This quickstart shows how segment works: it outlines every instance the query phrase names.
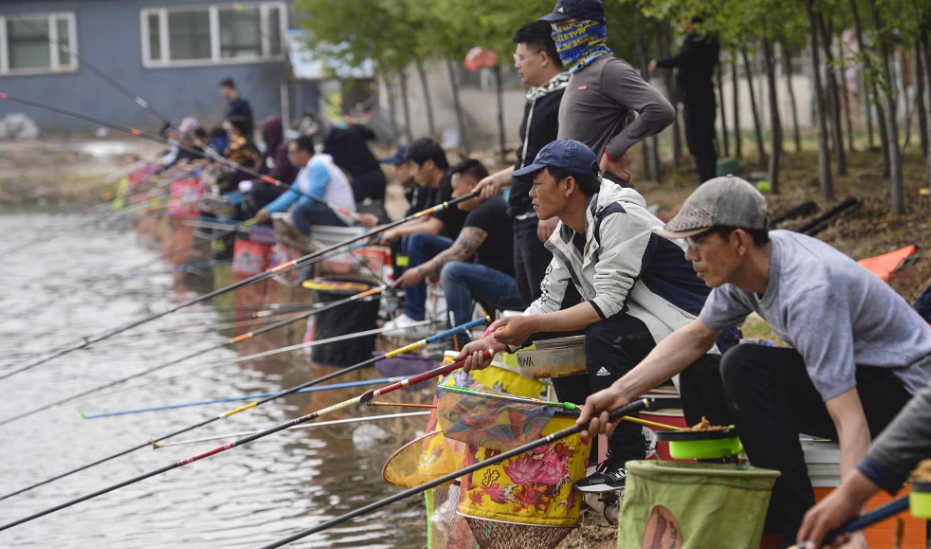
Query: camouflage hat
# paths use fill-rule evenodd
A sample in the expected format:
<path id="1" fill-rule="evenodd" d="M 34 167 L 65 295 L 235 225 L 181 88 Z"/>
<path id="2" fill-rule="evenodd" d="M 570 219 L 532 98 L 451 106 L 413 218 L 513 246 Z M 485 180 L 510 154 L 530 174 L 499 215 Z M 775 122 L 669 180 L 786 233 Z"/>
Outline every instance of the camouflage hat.
<path id="1" fill-rule="evenodd" d="M 700 234 L 716 226 L 727 226 L 748 229 L 765 229 L 767 210 L 765 198 L 752 184 L 738 177 L 728 175 L 706 181 L 686 200 L 678 214 L 658 233 L 666 238 L 683 238 Z"/>

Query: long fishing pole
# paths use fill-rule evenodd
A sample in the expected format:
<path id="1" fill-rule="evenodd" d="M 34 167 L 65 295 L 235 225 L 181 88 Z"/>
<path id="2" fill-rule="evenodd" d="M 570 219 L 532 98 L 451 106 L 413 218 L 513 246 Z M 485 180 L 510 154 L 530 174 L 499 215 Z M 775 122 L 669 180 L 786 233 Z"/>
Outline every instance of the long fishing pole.
<path id="1" fill-rule="evenodd" d="M 124 487 L 207 458 L 235 447 L 244 445 L 264 437 L 290 428 L 345 408 L 370 401 L 374 398 L 440 376 L 448 374 L 464 366 L 465 359 L 436 369 L 403 379 L 403 380 L 334 405 L 288 421 L 198 454 L 181 459 L 161 468 L 143 474 L 74 499 L 15 521 L 0 526 L 1 531 L 20 525 Z M 243 410 L 256 406 L 255 402 L 233 411 Z M 491 354 L 485 350 L 486 359 L 491 359 Z"/>
<path id="2" fill-rule="evenodd" d="M 481 324 L 490 322 L 490 318 L 486 317 L 456 327 L 390 352 L 380 357 L 375 357 L 357 364 L 309 381 L 282 391 L 276 395 L 268 397 L 206 419 L 200 422 L 146 442 L 40 482 L 0 497 L 0 501 L 66 477 L 155 444 L 173 437 L 199 428 L 249 409 L 257 407 L 281 397 L 289 395 L 304 388 L 313 386 L 371 365 L 380 360 L 401 354 L 439 340 L 449 338 L 458 333 L 463 332 Z"/>
<path id="3" fill-rule="evenodd" d="M 202 368 L 193 370 L 189 369 L 183 373 L 151 380 L 127 387 L 122 387 L 110 392 L 95 396 L 95 398 L 101 398 L 122 392 L 138 389 L 160 383 L 205 372 L 223 366 L 256 360 L 279 354 L 286 353 L 363 337 L 380 334 L 395 329 L 388 327 L 353 333 L 284 347 L 222 361 L 211 363 Z M 412 325 L 412 327 L 425 326 L 434 322 L 427 320 Z"/>
<path id="4" fill-rule="evenodd" d="M 475 192 L 437 205 L 412 215 L 372 229 L 354 237 L 282 264 L 276 267 L 172 307 L 164 311 L 152 314 L 112 329 L 100 335 L 85 338 L 79 343 L 59 350 L 0 376 L 1 380 L 30 369 L 77 350 L 85 348 L 91 345 L 191 306 L 211 299 L 215 297 L 268 279 L 275 275 L 309 264 L 315 263 L 325 256 L 348 245 L 364 240 L 407 222 L 436 213 L 462 202 L 478 197 L 480 193 Z"/>
<path id="5" fill-rule="evenodd" d="M 402 413 L 371 416 L 363 416 L 356 418 L 352 418 L 300 425 L 293 428 L 295 430 L 313 429 L 330 426 L 354 423 L 424 416 L 430 415 L 432 413 L 427 411 L 420 412 L 408 412 Z M 222 435 L 218 435 L 196 439 L 190 439 L 162 444 L 156 445 L 154 449 L 160 449 L 164 448 L 218 440 L 229 438 L 249 436 L 256 433 L 258 431 L 252 431 L 248 432 L 232 433 Z"/>
<path id="6" fill-rule="evenodd" d="M 387 230 L 416 219 L 437 213 L 464 201 L 470 200 L 479 196 L 481 192 L 474 192 L 459 197 L 362 233 L 356 236 L 306 255 L 284 263 L 276 267 L 172 307 L 159 313 L 155 313 L 109 330 L 101 335 L 84 338 L 80 343 L 58 350 L 17 369 L 0 376 L 0 380 L 30 369 L 77 350 L 85 348 L 91 345 L 191 306 L 211 299 L 215 297 L 265 280 L 277 275 L 305 265 L 313 264 L 332 252 L 357 242 L 368 239 Z"/>
<path id="7" fill-rule="evenodd" d="M 895 499 L 884 505 L 855 518 L 849 520 L 837 528 L 828 532 L 823 539 L 821 546 L 827 546 L 833 542 L 836 538 L 842 535 L 862 530 L 872 525 L 896 515 L 909 509 L 909 496 L 906 495 Z M 818 549 L 807 542 L 802 542 L 801 544 L 792 546 L 787 549 Z"/>
<path id="8" fill-rule="evenodd" d="M 151 407 L 96 413 L 86 413 L 80 410 L 78 411 L 84 419 L 95 419 L 120 416 L 179 409 L 183 408 L 247 400 L 255 400 L 278 394 L 280 391 L 218 398 Z M 404 376 L 397 376 L 388 378 L 375 379 L 305 388 L 295 392 L 301 394 L 372 385 L 392 383 L 402 380 Z"/>
<path id="9" fill-rule="evenodd" d="M 359 214 L 339 205 L 304 192 L 294 186 L 276 179 L 213 153 L 175 143 L 161 137 L 130 127 L 62 108 L 14 96 L 4 93 L 0 93 L 0 99 L 3 99 L 73 117 L 104 126 L 155 142 L 176 147 L 187 152 L 216 162 L 234 170 L 261 180 L 266 183 L 289 190 L 301 196 L 323 205 L 356 221 L 360 218 Z"/>
<path id="10" fill-rule="evenodd" d="M 90 395 L 100 391 L 166 368 L 187 360 L 221 349 L 234 345 L 242 341 L 264 334 L 279 328 L 310 317 L 325 311 L 375 295 L 381 292 L 385 287 L 381 286 L 329 303 L 325 306 L 302 313 L 232 338 L 224 342 L 189 354 L 105 384 L 30 410 L 11 417 L 0 420 L 0 426 L 5 425 L 32 415 Z"/>
<path id="11" fill-rule="evenodd" d="M 308 529 L 296 533 L 264 546 L 260 549 L 275 549 L 316 533 L 320 532 L 391 504 L 422 493 L 428 490 L 451 482 L 465 475 L 525 453 L 538 447 L 576 434 L 587 428 L 587 425 L 577 425 L 561 430 L 527 444 L 494 456 L 416 487 L 408 489 L 330 520 Z M 619 408 L 609 414 L 609 421 L 615 421 L 623 416 L 638 412 L 649 407 L 649 401 L 644 399 L 635 401 Z"/>

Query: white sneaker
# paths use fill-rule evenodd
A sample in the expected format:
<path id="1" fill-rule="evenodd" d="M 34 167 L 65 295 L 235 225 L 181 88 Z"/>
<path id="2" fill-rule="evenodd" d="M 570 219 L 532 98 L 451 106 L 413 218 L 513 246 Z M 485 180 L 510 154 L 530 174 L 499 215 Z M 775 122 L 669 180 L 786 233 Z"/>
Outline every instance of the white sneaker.
<path id="1" fill-rule="evenodd" d="M 431 326 L 434 323 L 427 323 L 410 318 L 405 314 L 402 315 L 390 321 L 385 323 L 384 327 L 386 330 L 383 334 L 390 337 L 407 337 L 422 338 L 432 335 Z"/>

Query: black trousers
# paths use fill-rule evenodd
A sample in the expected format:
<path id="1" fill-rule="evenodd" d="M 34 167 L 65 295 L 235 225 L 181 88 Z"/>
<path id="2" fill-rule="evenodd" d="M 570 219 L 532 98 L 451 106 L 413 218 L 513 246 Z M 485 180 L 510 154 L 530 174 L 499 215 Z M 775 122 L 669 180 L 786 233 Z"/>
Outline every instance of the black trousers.
<path id="1" fill-rule="evenodd" d="M 589 326 L 585 331 L 585 351 L 588 375 L 559 379 L 560 385 L 554 384 L 559 400 L 582 404 L 590 394 L 605 389 L 632 369 L 650 353 L 656 344 L 651 333 L 642 321 L 625 313 L 620 313 Z M 644 459 L 646 448 L 641 426 L 630 422 L 620 422 L 609 440 L 609 448 L 612 458 L 624 460 Z M 696 363 L 713 370 L 718 367 L 718 356 L 706 355 Z"/>
<path id="2" fill-rule="evenodd" d="M 387 180 L 381 168 L 371 171 L 354 178 L 351 183 L 355 201 L 357 203 L 363 202 L 366 198 L 370 198 L 374 201 L 385 199 Z"/>
<path id="3" fill-rule="evenodd" d="M 514 244 L 513 249 L 515 276 L 519 296 L 524 305 L 528 306 L 542 294 L 540 286 L 553 255 L 538 239 L 537 234 L 538 218 L 532 217 L 526 219 L 513 221 Z"/>
<path id="4" fill-rule="evenodd" d="M 715 127 L 716 110 L 715 101 L 710 102 L 684 103 L 683 113 L 687 146 L 696 164 L 699 184 L 715 177 L 717 168 L 717 154 L 714 141 L 716 136 Z"/>
<path id="5" fill-rule="evenodd" d="M 812 384 L 801 355 L 793 349 L 767 347 L 744 342 L 728 350 L 717 368 L 710 363 L 692 365 L 680 374 L 680 386 L 686 420 L 691 424 L 697 423 L 704 414 L 715 425 L 735 424 L 751 463 L 756 466 L 780 471 L 782 475 L 775 483 L 763 533 L 784 536 L 784 541 L 794 541 L 805 512 L 814 504 L 814 496 L 798 434 L 807 434 L 837 441 L 837 432 L 821 396 Z M 868 423 L 871 436 L 875 438 L 888 424 L 911 397 L 900 380 L 887 368 L 858 366 L 856 375 L 858 391 Z"/>

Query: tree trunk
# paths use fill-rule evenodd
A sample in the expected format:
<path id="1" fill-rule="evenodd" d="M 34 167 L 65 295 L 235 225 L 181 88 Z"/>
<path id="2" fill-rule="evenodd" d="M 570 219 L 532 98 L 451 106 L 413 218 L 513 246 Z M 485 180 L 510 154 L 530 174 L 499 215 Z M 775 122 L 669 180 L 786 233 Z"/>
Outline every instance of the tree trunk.
<path id="1" fill-rule="evenodd" d="M 896 116 L 896 104 L 894 95 L 889 93 L 884 95 L 884 101 L 886 108 L 886 118 L 888 134 L 890 178 L 890 192 L 893 214 L 900 215 L 904 213 L 904 202 L 901 155 L 898 140 L 898 126 Z M 887 82 L 893 82 L 890 64 L 890 54 L 886 39 L 880 35 L 878 39 L 882 69 Z M 879 32 L 883 28 L 877 12 L 875 0 L 869 0 L 870 11 L 874 28 Z"/>
<path id="2" fill-rule="evenodd" d="M 455 112 L 460 136 L 460 143 L 466 154 L 470 154 L 471 148 L 465 121 L 464 113 L 461 105 L 459 91 L 459 85 L 456 74 L 456 69 L 453 61 L 447 59 L 446 62 L 451 85 Z"/>
<path id="3" fill-rule="evenodd" d="M 818 17 L 819 27 L 823 50 L 827 62 L 826 75 L 829 91 L 829 102 L 831 121 L 831 130 L 833 149 L 837 166 L 837 175 L 842 176 L 846 175 L 846 154 L 844 150 L 843 136 L 841 122 L 841 112 L 839 95 L 839 89 L 834 68 L 834 58 L 831 49 L 831 40 L 832 36 L 825 24 L 823 16 L 819 12 Z"/>
<path id="4" fill-rule="evenodd" d="M 775 68 L 776 62 L 771 41 L 766 37 L 762 38 L 763 49 L 763 57 L 767 75 L 770 122 L 772 138 L 772 144 L 768 170 L 768 177 L 772 194 L 779 194 L 779 163 L 782 150 L 782 127 L 779 115 Z"/>
<path id="5" fill-rule="evenodd" d="M 735 133 L 735 158 L 742 158 L 741 126 L 740 121 L 739 82 L 737 59 L 736 50 L 731 55 L 733 103 L 733 114 Z"/>
<path id="6" fill-rule="evenodd" d="M 495 66 L 493 73 L 495 77 L 496 86 L 498 131 L 499 135 L 499 158 L 503 164 L 506 156 L 506 134 L 504 116 L 503 84 L 500 64 Z"/>
<path id="7" fill-rule="evenodd" d="M 904 132 L 904 140 L 901 149 L 903 156 L 909 144 L 911 133 L 911 123 L 913 112 L 913 106 L 910 104 L 908 95 L 907 68 L 908 64 L 907 51 L 903 49 L 901 53 L 901 58 L 899 62 L 901 81 L 901 93 L 903 97 L 904 105 L 905 125 Z M 893 64 L 895 61 L 895 54 L 893 51 L 892 56 Z"/>
<path id="8" fill-rule="evenodd" d="M 922 56 L 924 73 L 927 80 L 926 84 L 931 91 L 931 41 L 929 38 L 927 29 L 923 29 L 921 33 Z M 926 155 L 927 171 L 927 183 L 931 191 L 931 146 L 929 146 L 929 151 Z M 928 139 L 930 145 L 931 143 L 931 119 L 927 123 Z M 927 111 L 931 116 L 931 107 Z"/>
<path id="9" fill-rule="evenodd" d="M 762 169 L 767 167 L 767 157 L 764 145 L 761 123 L 754 89 L 752 68 L 745 50 L 747 49 L 741 48 L 740 52 L 744 65 L 746 71 L 748 88 L 749 92 L 754 126 L 755 136 L 759 160 L 758 158 L 759 167 Z"/>
<path id="10" fill-rule="evenodd" d="M 828 143 L 823 90 L 821 83 L 820 66 L 820 50 L 818 42 L 818 31 L 817 18 L 814 7 L 814 0 L 806 0 L 806 4 L 809 22 L 810 38 L 810 46 L 814 84 L 817 123 L 818 127 L 818 152 L 819 178 L 823 200 L 828 201 L 834 200 L 832 179 L 830 167 L 830 154 L 828 148 Z"/>
<path id="11" fill-rule="evenodd" d="M 879 101 L 878 87 L 874 79 L 870 78 L 868 83 L 865 70 L 863 74 L 865 92 L 864 96 L 866 103 L 868 125 L 874 101 L 877 107 L 876 113 L 881 145 L 883 172 L 885 177 L 890 177 L 890 168 L 888 138 L 885 116 Z M 862 26 L 858 11 L 857 0 L 849 0 L 852 15 L 859 49 L 862 55 L 866 55 L 867 49 L 863 36 Z M 869 131 L 872 138 L 872 130 L 870 126 Z M 870 140 L 870 147 L 874 146 Z"/>
<path id="12" fill-rule="evenodd" d="M 395 94 L 394 80 L 388 72 L 384 76 L 384 80 L 387 88 L 389 121 L 392 133 L 392 142 L 398 139 L 400 135 L 398 124 L 397 115 L 396 92 Z"/>
<path id="13" fill-rule="evenodd" d="M 661 182 L 661 176 L 658 167 L 658 137 L 655 135 L 651 138 L 653 146 L 651 149 L 647 140 L 641 141 L 641 150 L 642 178 L 647 181 L 652 179 L 651 173 L 655 175 L 657 182 Z M 646 82 L 649 82 L 648 65 L 644 51 L 640 29 L 640 25 L 635 25 L 635 49 L 638 60 L 639 68 L 642 79 Z"/>
<path id="14" fill-rule="evenodd" d="M 722 67 L 719 61 L 716 68 L 716 80 L 718 92 L 718 98 L 720 109 L 723 148 L 725 158 L 730 156 L 728 131 L 726 119 L 726 106 L 724 96 L 722 78 Z"/>
<path id="15" fill-rule="evenodd" d="M 850 107 L 850 96 L 846 79 L 844 65 L 842 67 L 840 80 L 841 94 L 841 100 L 844 112 L 847 135 L 847 145 L 848 151 L 852 153 L 855 152 L 854 143 L 854 129 L 852 115 Z"/>
<path id="16" fill-rule="evenodd" d="M 401 86 L 402 103 L 404 118 L 404 130 L 408 143 L 411 143 L 414 139 L 411 124 L 411 118 L 410 107 L 408 97 L 407 77 L 405 69 L 402 69 L 399 74 Z"/>
<path id="17" fill-rule="evenodd" d="M 672 71 L 663 71 L 664 86 L 669 94 L 669 101 L 673 105 L 675 112 L 675 117 L 672 126 L 673 135 L 672 144 L 672 156 L 673 172 L 677 174 L 681 162 L 682 150 L 678 105 L 676 98 L 676 94 L 674 78 Z M 662 24 L 660 21 L 654 19 L 654 34 L 657 50 L 660 58 L 668 56 L 668 49 L 666 46 L 666 39 Z"/>
<path id="18" fill-rule="evenodd" d="M 916 97 L 919 126 L 921 148 L 923 156 L 927 157 L 928 153 L 928 130 L 927 109 L 924 95 L 925 89 L 922 45 L 920 39 L 916 39 L 914 49 L 914 70 L 916 85 Z"/>
<path id="19" fill-rule="evenodd" d="M 421 59 L 415 59 L 415 66 L 421 81 L 427 118 L 428 131 L 429 137 L 436 137 L 436 134 L 434 122 L 434 116 L 429 85 L 423 63 Z"/>
<path id="20" fill-rule="evenodd" d="M 794 88 L 792 85 L 792 75 L 793 77 L 791 55 L 783 43 L 782 54 L 782 59 L 787 80 L 787 85 L 792 113 L 792 118 L 794 135 L 795 149 L 797 153 L 801 151 L 800 133 L 798 119 L 797 103 Z"/>

